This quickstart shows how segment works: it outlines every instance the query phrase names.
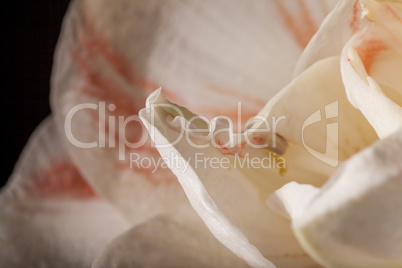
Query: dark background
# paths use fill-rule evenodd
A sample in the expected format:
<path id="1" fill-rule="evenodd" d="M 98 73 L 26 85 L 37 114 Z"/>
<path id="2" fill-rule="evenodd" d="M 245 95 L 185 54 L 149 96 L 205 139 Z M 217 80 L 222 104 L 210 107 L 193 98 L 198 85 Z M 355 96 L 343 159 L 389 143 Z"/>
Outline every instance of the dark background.
<path id="1" fill-rule="evenodd" d="M 1 166 L 0 187 L 5 183 L 10 175 L 19 155 L 33 130 L 50 112 L 49 101 L 50 77 L 54 50 L 60 31 L 61 22 L 67 9 L 70 0 L 55 0 L 45 1 L 29 0 L 4 1 L 1 5 L 1 20 L 2 32 L 1 37 L 2 71 L 0 104 L 1 110 Z"/>

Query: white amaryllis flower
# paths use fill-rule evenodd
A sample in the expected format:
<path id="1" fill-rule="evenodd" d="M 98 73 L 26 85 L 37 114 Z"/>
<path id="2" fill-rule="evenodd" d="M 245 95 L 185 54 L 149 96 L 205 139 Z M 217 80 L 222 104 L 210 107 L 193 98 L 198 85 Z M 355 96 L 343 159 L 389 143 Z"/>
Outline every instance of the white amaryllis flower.
<path id="1" fill-rule="evenodd" d="M 244 267 L 249 266 L 232 253 L 214 237 L 191 207 L 179 183 L 170 171 L 149 162 L 161 160 L 158 152 L 147 143 L 141 146 L 129 142 L 136 142 L 146 133 L 135 116 L 145 105 L 146 97 L 160 85 L 170 92 L 169 97 L 185 105 L 199 108 L 195 111 L 213 116 L 223 113 L 230 115 L 236 114 L 237 100 L 245 100 L 243 111 L 250 115 L 257 113 L 264 103 L 291 79 L 291 73 L 305 46 L 331 8 L 333 3 L 322 1 L 282 3 L 278 1 L 204 1 L 150 0 L 144 1 L 122 0 L 76 0 L 71 5 L 63 25 L 63 30 L 57 50 L 53 75 L 51 100 L 53 115 L 43 123 L 33 135 L 16 166 L 7 186 L 3 189 L 0 198 L 0 267 L 9 267 L 162 267 Z"/>
<path id="2" fill-rule="evenodd" d="M 52 117 L 46 120 L 33 135 L 0 198 L 0 267 L 203 267 L 270 267 L 273 263 L 279 267 L 313 267 L 319 263 L 330 266 L 400 266 L 401 232 L 398 187 L 401 183 L 401 131 L 397 132 L 400 121 L 400 47 L 400 2 L 341 1 L 324 23 L 303 54 L 303 49 L 326 15 L 334 5 L 333 1 L 242 1 L 238 0 L 206 1 L 149 0 L 145 1 L 115 0 L 77 0 L 72 3 L 64 24 L 56 55 L 52 84 Z M 260 114 L 264 118 L 285 115 L 287 119 L 278 124 L 277 134 L 269 134 L 269 138 L 277 138 L 278 146 L 259 149 L 244 147 L 244 152 L 261 159 L 272 151 L 285 155 L 286 166 L 276 169 L 210 169 L 196 166 L 190 161 L 171 167 L 178 179 L 158 162 L 161 158 L 148 140 L 136 114 L 145 104 L 145 97 L 161 85 L 167 98 L 210 118 L 223 114 L 235 120 L 238 99 L 242 101 L 242 121 L 255 114 L 271 99 Z M 173 141 L 185 120 L 169 115 L 169 110 L 160 105 L 169 102 L 158 92 L 150 97 L 142 114 L 156 141 Z M 159 151 L 164 159 L 189 159 L 197 153 L 222 159 L 224 155 L 242 153 L 236 149 L 211 146 L 197 151 L 188 141 L 202 145 L 216 142 L 191 129 L 189 138 Z M 313 124 L 301 132 L 305 118 L 338 101 L 339 150 L 329 150 L 330 154 L 318 154 L 335 145 L 335 132 L 326 132 L 325 125 Z M 219 135 L 223 142 L 232 136 L 224 120 L 218 119 L 210 126 L 197 119 L 193 125 L 209 130 L 223 130 Z M 332 163 L 345 160 L 378 139 L 376 132 L 383 140 L 350 159 L 336 173 Z M 253 138 L 259 122 L 250 125 L 245 137 Z M 334 179 L 320 190 L 322 186 L 331 175 Z M 199 218 L 188 203 L 187 198 L 203 220 Z M 339 64 L 343 47 L 342 73 Z M 333 115 L 334 105 L 325 110 Z M 313 185 L 299 185 L 292 181 Z M 349 104 L 346 94 L 356 109 Z"/>
<path id="3" fill-rule="evenodd" d="M 242 134 L 233 134 L 230 120 L 219 116 L 208 122 L 187 110 L 168 101 L 158 90 L 147 99 L 147 107 L 140 114 L 162 156 L 177 155 L 188 162 L 190 168 L 172 167 L 192 205 L 216 238 L 253 267 L 312 266 L 311 257 L 318 263 L 327 267 L 402 267 L 402 197 L 400 191 L 402 184 L 402 49 L 402 1 L 368 1 L 341 1 L 327 18 L 308 46 L 297 65 L 293 81 L 269 101 L 259 114 L 259 118 L 249 123 Z M 273 154 L 275 159 L 284 154 L 286 165 L 278 168 L 236 167 L 236 157 L 262 158 Z M 228 154 L 235 154 L 230 159 L 231 165 L 200 165 L 196 156 L 201 154 L 205 162 L 216 157 L 221 164 Z M 265 124 L 283 116 L 285 120 L 277 125 L 276 132 Z M 362 151 L 379 137 L 381 140 Z M 342 164 L 338 169 L 334 168 L 339 160 Z M 327 126 L 317 123 L 328 120 Z M 273 136 L 277 138 L 275 147 Z"/>

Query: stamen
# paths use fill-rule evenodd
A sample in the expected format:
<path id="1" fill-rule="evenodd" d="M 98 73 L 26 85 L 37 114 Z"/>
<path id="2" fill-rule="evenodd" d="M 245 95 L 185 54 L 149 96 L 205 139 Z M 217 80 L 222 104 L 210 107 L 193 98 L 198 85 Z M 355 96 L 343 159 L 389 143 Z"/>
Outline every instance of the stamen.
<path id="1" fill-rule="evenodd" d="M 286 152 L 289 146 L 287 140 L 281 135 L 277 133 L 271 134 L 273 133 L 269 133 L 264 141 L 266 145 L 265 149 L 270 151 L 276 154 L 277 155 L 284 155 Z"/>
<path id="2" fill-rule="evenodd" d="M 287 165 L 287 161 L 285 157 L 285 156 L 274 153 L 267 149 L 263 149 L 264 154 L 270 157 L 272 157 L 275 163 L 274 166 L 278 167 L 279 169 L 279 173 L 281 176 L 285 175 L 288 169 Z M 281 163 L 281 165 L 278 165 L 278 163 Z"/>

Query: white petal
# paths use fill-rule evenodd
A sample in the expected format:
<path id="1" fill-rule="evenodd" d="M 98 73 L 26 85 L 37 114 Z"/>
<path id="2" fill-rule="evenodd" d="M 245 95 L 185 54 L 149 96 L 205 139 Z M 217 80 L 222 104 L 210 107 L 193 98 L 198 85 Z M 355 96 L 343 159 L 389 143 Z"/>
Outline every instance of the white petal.
<path id="1" fill-rule="evenodd" d="M 380 87 L 375 80 L 368 76 L 366 69 L 356 51 L 351 46 L 345 46 L 341 62 L 342 78 L 344 82 L 348 98 L 353 105 L 360 110 L 376 131 L 379 137 L 383 138 L 396 131 L 400 127 L 402 126 L 402 107 L 384 94 L 383 90 Z"/>
<path id="2" fill-rule="evenodd" d="M 337 163 L 346 160 L 352 155 L 374 142 L 377 138 L 369 123 L 365 119 L 349 102 L 346 96 L 340 70 L 339 57 L 330 57 L 319 61 L 311 66 L 272 99 L 266 105 L 259 115 L 270 120 L 274 117 L 279 118 L 283 116 L 287 117 L 278 123 L 276 131 L 287 139 L 291 143 L 301 147 L 304 152 L 308 151 L 321 161 L 311 162 L 311 166 L 306 167 L 306 163 L 300 162 L 299 165 L 316 171 L 321 170 L 328 177 L 334 169 L 328 169 L 329 166 L 336 167 Z"/>
<path id="3" fill-rule="evenodd" d="M 402 67 L 401 48 L 401 3 L 397 1 L 381 1 L 366 0 L 362 1 L 340 1 L 337 6 L 325 20 L 317 33 L 307 47 L 297 65 L 295 75 L 298 75 L 315 62 L 324 58 L 341 54 L 342 49 L 342 77 L 345 84 L 348 97 L 352 104 L 361 111 L 373 126 L 380 137 L 384 137 L 398 128 L 401 124 L 402 89 L 400 85 L 401 79 L 398 70 Z M 349 47 L 355 47 L 364 62 L 358 63 L 361 59 L 355 60 L 354 69 L 350 67 L 352 63 L 347 61 L 357 57 L 351 57 Z M 368 75 L 375 79 L 380 86 L 371 80 L 370 85 L 367 80 Z M 393 117 L 393 121 L 385 119 Z M 355 72 L 361 75 L 359 79 Z M 361 67 L 357 67 L 360 63 Z"/>
<path id="4" fill-rule="evenodd" d="M 158 216 L 138 226 L 134 227 L 111 242 L 94 263 L 93 268 L 103 268 L 156 267 L 220 267 L 250 267 L 231 252 L 218 241 L 210 232 L 189 204 L 184 211 L 176 212 L 172 215 L 164 215 Z"/>
<path id="5" fill-rule="evenodd" d="M 299 75 L 310 66 L 316 62 L 325 58 L 333 56 L 339 56 L 344 46 L 351 36 L 367 24 L 367 20 L 360 20 L 362 12 L 359 1 L 341 0 L 323 22 L 319 29 L 306 48 L 297 64 L 294 74 L 295 77 Z"/>
<path id="6" fill-rule="evenodd" d="M 0 195 L 0 267 L 88 267 L 106 244 L 116 236 L 125 231 L 129 224 L 107 203 L 99 199 L 93 191 L 83 179 L 64 151 L 51 118 L 47 118 L 35 132 L 29 141 L 6 187 Z"/>
<path id="7" fill-rule="evenodd" d="M 170 103 L 157 91 L 148 98 L 147 105 L 148 109 L 143 109 L 139 114 L 148 128 L 155 143 L 162 156 L 175 161 L 170 167 L 178 178 L 186 193 L 192 205 L 215 236 L 227 247 L 254 267 L 273 267 L 267 259 L 279 266 L 290 266 L 307 267 L 315 264 L 303 253 L 294 239 L 288 222 L 271 211 L 264 203 L 269 194 L 294 178 L 291 171 L 283 176 L 277 166 L 253 168 L 250 164 L 241 165 L 242 157 L 225 154 L 225 149 L 219 150 L 214 147 L 213 142 L 201 134 L 180 133 L 181 129 L 194 115 L 184 108 L 176 106 Z M 209 130 L 207 124 L 198 118 L 192 118 L 194 123 L 200 131 L 210 131 L 214 133 L 222 132 L 225 121 L 219 118 L 212 121 Z"/>
<path id="8" fill-rule="evenodd" d="M 319 192 L 319 188 L 306 184 L 301 185 L 295 182 L 290 182 L 284 186 L 280 189 L 271 194 L 267 200 L 267 205 L 274 211 L 282 216 L 291 220 L 295 220 L 303 215 L 308 208 L 306 206 L 308 205 L 312 198 L 316 196 Z"/>
<path id="9" fill-rule="evenodd" d="M 153 0 L 145 3 L 122 0 L 113 2 L 86 0 L 82 4 L 86 16 L 81 18 L 80 9 L 76 8 L 74 16 L 91 24 L 126 60 L 124 73 L 137 78 L 138 85 L 152 91 L 161 86 L 169 91 L 169 97 L 175 102 L 194 107 L 196 112 L 217 116 L 224 111 L 236 115 L 233 111 L 236 107 L 237 101 L 242 100 L 251 112 L 257 112 L 268 99 L 289 81 L 295 64 L 303 49 L 320 24 L 322 20 L 335 4 L 335 0 L 323 1 L 264 1 L 245 2 L 240 0 L 210 1 L 184 1 L 170 0 L 163 3 Z M 81 25 L 74 34 L 84 31 L 88 36 L 87 25 Z M 223 102 L 228 106 L 228 110 L 216 109 L 216 105 Z M 213 101 L 210 97 L 211 93 L 218 94 Z"/>
<path id="10" fill-rule="evenodd" d="M 402 186 L 402 153 L 402 128 L 392 135 L 358 154 L 345 163 L 341 168 L 319 192 L 311 195 L 304 190 L 306 186 L 300 185 L 285 186 L 279 192 L 283 202 L 292 206 L 289 211 L 298 212 L 293 215 L 293 226 L 299 240 L 306 249 L 318 262 L 327 267 L 401 267 L 402 263 L 401 253 L 402 245 L 402 216 L 401 212 L 402 200 L 400 193 Z M 296 195 L 304 205 L 300 207 L 297 201 L 288 201 L 290 196 Z"/>
<path id="11" fill-rule="evenodd" d="M 342 76 L 346 89 L 348 97 L 352 104 L 359 109 L 375 129 L 380 138 L 385 137 L 399 128 L 402 124 L 402 94 L 401 79 L 398 71 L 402 66 L 402 41 L 401 34 L 402 3 L 397 1 L 390 2 L 365 0 L 361 2 L 363 10 L 364 19 L 369 22 L 364 28 L 355 34 L 346 45 L 343 51 L 342 62 Z"/>
<path id="12" fill-rule="evenodd" d="M 318 24 L 328 11 L 327 6 L 301 3 L 284 7 L 280 1 L 257 1 L 252 3 L 241 1 L 163 1 L 135 1 L 121 0 L 115 1 L 85 0 L 73 2 L 63 25 L 63 31 L 57 50 L 52 80 L 52 105 L 61 133 L 67 132 L 64 125 L 68 112 L 79 104 L 92 103 L 98 109 L 86 108 L 73 113 L 72 135 L 78 141 L 87 143 L 98 142 L 97 147 L 90 149 L 80 148 L 66 140 L 69 151 L 74 161 L 100 194 L 114 204 L 128 216 L 141 214 L 149 217 L 180 206 L 185 197 L 173 174 L 167 169 L 162 169 L 151 163 L 150 168 L 144 168 L 139 161 L 162 161 L 157 152 L 152 148 L 150 142 L 132 146 L 125 141 L 138 141 L 142 138 L 147 139 L 147 135 L 138 119 L 126 125 L 119 123 L 119 118 L 125 119 L 138 113 L 145 103 L 145 97 L 161 85 L 168 89 L 168 95 L 177 102 L 191 104 L 196 110 L 208 115 L 225 114 L 236 118 L 237 101 L 242 100 L 243 120 L 256 113 L 273 94 L 289 79 L 296 60 L 302 49 L 297 43 L 293 32 L 283 30 L 288 20 L 312 33 L 311 24 Z M 296 17 L 308 14 L 307 18 L 298 21 Z M 105 102 L 105 112 L 101 112 L 101 102 Z M 123 127 L 120 132 L 117 126 L 113 128 L 116 123 Z M 277 17 L 279 10 L 283 17 Z"/>
<path id="13" fill-rule="evenodd" d="M 203 137 L 203 134 L 191 135 L 190 141 L 180 133 L 194 114 L 180 107 L 172 109 L 165 106 L 169 103 L 157 92 L 150 96 L 147 102 L 148 110 L 142 110 L 140 114 L 150 129 L 151 136 L 157 145 L 162 156 L 171 159 L 177 155 L 183 157 L 182 161 L 191 167 L 175 166 L 170 167 L 179 179 L 194 207 L 218 239 L 240 256 L 254 265 L 264 265 L 259 255 L 252 246 L 256 246 L 263 255 L 275 263 L 280 263 L 281 259 L 275 260 L 274 252 L 280 254 L 293 248 L 290 252 L 300 252 L 289 233 L 288 227 L 285 222 L 278 222 L 278 217 L 265 207 L 264 203 L 269 194 L 288 182 L 295 181 L 314 184 L 319 187 L 335 169 L 319 155 L 311 155 L 307 148 L 334 153 L 327 158 L 338 161 L 346 160 L 349 156 L 370 144 L 377 137 L 361 114 L 353 108 L 347 100 L 342 84 L 339 67 L 339 58 L 333 57 L 316 63 L 312 66 L 267 104 L 259 115 L 268 118 L 287 116 L 278 126 L 277 131 L 287 140 L 288 150 L 285 156 L 288 167 L 285 175 L 273 168 L 243 168 L 233 165 L 231 170 L 223 167 L 211 168 L 210 164 L 201 164 L 196 161 L 197 154 L 206 157 L 215 158 L 222 161 L 230 151 L 216 149 L 209 137 Z M 193 120 L 195 129 L 200 133 L 213 132 L 223 136 L 223 144 L 228 140 L 236 140 L 236 135 L 231 134 L 230 124 L 222 118 L 215 118 L 209 126 L 202 120 Z M 305 126 L 311 116 L 320 113 L 321 108 L 325 110 L 326 117 Z M 327 128 L 324 119 L 335 120 L 341 126 L 336 129 Z M 260 156 L 264 150 L 249 149 L 246 144 L 245 152 L 249 152 L 253 158 Z M 192 138 L 202 145 L 208 144 L 208 148 L 200 149 L 191 144 Z M 254 127 L 262 124 L 257 122 L 250 126 L 246 133 L 255 133 Z M 283 247 L 277 242 L 279 229 Z M 160 147 L 160 143 L 168 146 L 171 142 L 173 147 Z M 230 239 L 237 239 L 237 247 Z M 335 102 L 337 109 L 332 109 Z M 253 207 L 252 212 L 248 207 Z"/>
<path id="14" fill-rule="evenodd" d="M 339 56 L 342 50 L 351 37 L 369 26 L 371 21 L 383 26 L 395 37 L 401 41 L 401 17 L 400 13 L 402 9 L 400 1 L 385 1 L 363 0 L 351 1 L 341 0 L 323 22 L 320 28 L 306 48 L 297 64 L 294 76 L 300 75 L 303 71 L 316 62 L 327 57 L 335 56 Z"/>
<path id="15" fill-rule="evenodd" d="M 136 115 L 144 103 L 147 82 L 142 73 L 137 73 L 139 65 L 143 69 L 146 64 L 141 60 L 145 50 L 147 33 L 138 39 L 143 43 L 131 40 L 132 49 L 122 53 L 119 46 L 126 44 L 125 40 L 140 34 L 145 30 L 137 26 L 142 17 L 140 8 L 136 14 L 135 9 L 142 5 L 149 5 L 144 2 L 131 1 L 110 2 L 102 2 L 105 6 L 104 12 L 110 11 L 110 14 L 91 14 L 85 7 L 91 3 L 97 4 L 90 1 L 73 1 L 63 25 L 63 32 L 59 42 L 52 80 L 52 107 L 57 119 L 59 130 L 65 140 L 66 146 L 73 160 L 81 171 L 103 198 L 107 199 L 121 211 L 134 223 L 139 219 L 151 218 L 161 212 L 173 209 L 186 200 L 185 195 L 173 174 L 166 168 L 159 168 L 161 160 L 156 150 L 151 147 L 149 141 L 142 145 L 132 145 L 147 139 L 140 120 Z M 97 29 L 98 22 L 110 19 L 111 15 L 125 19 L 125 26 L 120 24 Z M 131 53 L 137 53 L 138 61 L 129 62 Z M 88 144 L 96 143 L 95 148 L 86 148 L 77 142 Z M 116 38 L 104 36 L 111 30 L 115 30 Z M 76 105 L 93 104 L 96 108 L 87 108 Z M 144 17 L 145 22 L 152 23 L 153 19 Z M 130 35 L 127 31 L 139 30 Z M 70 114 L 71 124 L 67 122 Z M 129 4 L 129 8 L 125 8 L 125 4 Z M 118 16 L 117 11 L 123 13 Z"/>
<path id="16" fill-rule="evenodd" d="M 392 1 L 384 1 L 364 0 L 360 0 L 363 9 L 363 13 L 369 20 L 374 22 L 378 25 L 380 25 L 387 29 L 389 33 L 393 35 L 401 44 L 402 40 L 402 3 L 400 0 Z"/>

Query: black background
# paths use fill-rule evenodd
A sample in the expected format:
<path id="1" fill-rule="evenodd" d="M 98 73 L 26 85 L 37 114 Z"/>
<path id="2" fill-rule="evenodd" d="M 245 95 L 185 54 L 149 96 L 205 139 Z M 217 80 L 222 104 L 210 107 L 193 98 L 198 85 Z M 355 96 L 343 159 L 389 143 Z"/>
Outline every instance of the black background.
<path id="1" fill-rule="evenodd" d="M 24 146 L 33 130 L 50 112 L 49 101 L 50 77 L 54 50 L 60 31 L 61 22 L 69 4 L 70 0 L 57 0 L 43 1 L 31 0 L 17 1 L 4 1 L 1 5 L 2 35 L 1 33 L 2 70 L 0 106 L 1 110 L 1 157 L 0 161 L 1 173 L 0 186 L 6 182 Z"/>

